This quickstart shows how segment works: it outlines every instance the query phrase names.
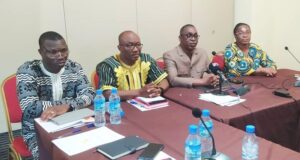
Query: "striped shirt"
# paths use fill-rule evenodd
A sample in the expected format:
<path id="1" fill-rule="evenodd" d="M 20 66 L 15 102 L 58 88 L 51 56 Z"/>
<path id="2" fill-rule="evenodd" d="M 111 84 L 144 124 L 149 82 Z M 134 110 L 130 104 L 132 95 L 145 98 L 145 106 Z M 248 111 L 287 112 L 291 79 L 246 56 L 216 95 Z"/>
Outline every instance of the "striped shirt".
<path id="1" fill-rule="evenodd" d="M 131 66 L 127 65 L 120 60 L 120 54 L 117 54 L 106 59 L 97 65 L 96 69 L 99 76 L 99 84 L 98 88 L 105 90 L 112 89 L 110 88 L 115 87 L 119 90 L 129 90 L 138 89 L 142 88 L 145 84 L 151 83 L 157 84 L 167 77 L 167 74 L 158 67 L 155 60 L 148 54 L 141 53 L 139 59 Z"/>
<path id="2" fill-rule="evenodd" d="M 35 130 L 34 125 L 34 118 L 40 117 L 43 111 L 49 107 L 59 105 L 66 104 L 70 105 L 70 110 L 72 110 L 90 105 L 93 99 L 94 91 L 89 82 L 87 76 L 83 72 L 81 65 L 68 59 L 63 69 L 62 73 L 55 75 L 49 75 L 49 73 L 44 70 L 41 60 L 33 60 L 35 61 L 26 62 L 18 68 L 17 75 L 17 91 L 18 97 L 23 114 L 22 117 L 22 132 L 24 139 L 33 155 L 34 159 L 38 159 L 39 156 Z M 58 83 L 54 81 L 54 76 L 58 79 Z"/>

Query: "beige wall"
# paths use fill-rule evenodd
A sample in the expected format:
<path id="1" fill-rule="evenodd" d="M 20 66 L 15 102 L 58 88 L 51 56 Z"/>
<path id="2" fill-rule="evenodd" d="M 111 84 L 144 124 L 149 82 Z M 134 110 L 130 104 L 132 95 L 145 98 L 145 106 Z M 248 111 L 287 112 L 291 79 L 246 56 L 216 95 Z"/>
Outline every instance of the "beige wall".
<path id="1" fill-rule="evenodd" d="M 299 30 L 300 26 L 300 20 L 299 22 L 300 12 L 299 8 L 300 4 L 300 1 L 296 0 L 281 1 L 281 0 L 235 0 L 235 13 L 234 20 L 235 24 L 239 22 L 245 22 L 250 24 L 252 31 L 252 42 L 259 44 L 270 56 L 277 64 L 279 68 L 288 68 L 292 69 L 299 70 L 300 66 L 284 48 L 287 45 L 291 51 L 300 60 L 300 34 Z"/>
<path id="2" fill-rule="evenodd" d="M 0 31 L 1 57 L 0 64 L 1 69 L 0 78 L 1 83 L 4 78 L 16 72 L 17 68 L 25 61 L 35 59 L 39 59 L 38 48 L 38 38 L 41 33 L 48 30 L 54 30 L 66 37 L 69 45 L 70 53 L 70 58 L 77 61 L 82 64 L 89 77 L 96 65 L 105 58 L 117 52 L 117 37 L 120 32 L 126 30 L 132 30 L 138 32 L 144 45 L 143 51 L 152 54 L 154 58 L 161 57 L 163 52 L 172 48 L 178 44 L 178 39 L 179 29 L 183 24 L 192 23 L 196 25 L 201 36 L 198 45 L 210 51 L 215 50 L 222 50 L 226 44 L 232 40 L 231 30 L 233 25 L 233 0 L 227 0 L 225 3 L 218 0 L 123 0 L 111 0 L 107 1 L 101 0 L 30 0 L 23 1 L 19 0 L 0 0 L 0 21 L 1 19 Z M 6 131 L 5 119 L 3 112 L 3 104 L 1 98 L 0 107 L 0 132 Z"/>

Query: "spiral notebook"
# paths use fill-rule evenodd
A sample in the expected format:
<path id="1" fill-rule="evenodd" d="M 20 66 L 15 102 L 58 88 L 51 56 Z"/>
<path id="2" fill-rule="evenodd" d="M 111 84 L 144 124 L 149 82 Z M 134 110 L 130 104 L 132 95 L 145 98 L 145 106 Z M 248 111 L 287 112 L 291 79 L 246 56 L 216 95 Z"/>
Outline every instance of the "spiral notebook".
<path id="1" fill-rule="evenodd" d="M 101 153 L 107 157 L 111 159 L 116 159 L 123 156 L 127 155 L 141 149 L 145 148 L 149 143 L 146 141 L 137 136 L 129 136 L 124 138 L 123 138 L 116 141 L 101 145 L 97 147 L 97 151 Z"/>

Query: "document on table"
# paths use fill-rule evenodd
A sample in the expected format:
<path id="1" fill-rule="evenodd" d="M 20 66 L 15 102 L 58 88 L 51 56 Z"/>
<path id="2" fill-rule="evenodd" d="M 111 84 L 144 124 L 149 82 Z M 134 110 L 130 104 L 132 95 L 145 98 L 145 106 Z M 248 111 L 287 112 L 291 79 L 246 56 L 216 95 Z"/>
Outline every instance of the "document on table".
<path id="1" fill-rule="evenodd" d="M 152 105 L 148 106 L 147 105 L 137 101 L 134 99 L 129 99 L 131 100 L 127 100 L 127 103 L 131 104 L 133 106 L 143 112 L 146 111 L 157 109 L 165 107 L 168 107 L 169 106 L 168 101 Z"/>
<path id="2" fill-rule="evenodd" d="M 206 94 L 201 94 L 199 95 L 199 99 L 207 101 L 212 102 L 221 106 L 231 106 L 241 103 L 245 101 L 245 99 L 240 99 L 240 97 L 238 97 L 227 95 L 214 95 L 210 93 L 204 93 Z"/>
<path id="3" fill-rule="evenodd" d="M 86 132 L 63 138 L 56 139 L 51 142 L 55 144 L 55 145 L 63 151 L 70 156 L 80 153 L 103 144 L 115 141 L 124 137 L 125 136 L 121 135 L 106 127 L 102 127 L 100 128 L 94 129 Z"/>
<path id="4" fill-rule="evenodd" d="M 94 118 L 90 117 L 89 118 L 81 119 L 71 122 L 61 125 L 59 125 L 55 123 L 52 121 L 43 121 L 39 118 L 37 118 L 35 119 L 36 123 L 37 123 L 44 129 L 49 133 L 55 132 L 69 128 L 74 127 L 72 126 L 82 125 L 89 122 L 93 122 L 94 120 Z"/>
<path id="5" fill-rule="evenodd" d="M 156 157 L 155 156 L 154 160 L 177 160 L 174 158 L 162 151 L 160 151 Z"/>

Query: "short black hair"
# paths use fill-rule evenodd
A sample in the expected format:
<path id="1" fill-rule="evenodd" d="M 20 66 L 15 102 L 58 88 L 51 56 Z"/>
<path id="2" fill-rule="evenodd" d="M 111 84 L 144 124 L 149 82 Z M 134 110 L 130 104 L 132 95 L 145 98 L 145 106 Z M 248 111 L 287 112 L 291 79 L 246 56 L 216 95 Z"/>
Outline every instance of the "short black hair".
<path id="1" fill-rule="evenodd" d="M 46 40 L 60 40 L 64 39 L 59 33 L 52 31 L 48 31 L 44 33 L 39 37 L 39 43 L 40 49 L 41 47 L 45 41 Z"/>
<path id="2" fill-rule="evenodd" d="M 234 36 L 240 26 L 248 26 L 250 29 L 250 26 L 248 24 L 244 23 L 240 23 L 236 24 L 236 26 L 234 28 L 233 32 Z"/>
<path id="3" fill-rule="evenodd" d="M 195 26 L 191 24 L 185 24 L 187 25 L 182 26 L 180 30 L 180 35 L 182 35 L 184 29 L 188 27 L 194 27 L 195 29 Z"/>

